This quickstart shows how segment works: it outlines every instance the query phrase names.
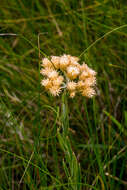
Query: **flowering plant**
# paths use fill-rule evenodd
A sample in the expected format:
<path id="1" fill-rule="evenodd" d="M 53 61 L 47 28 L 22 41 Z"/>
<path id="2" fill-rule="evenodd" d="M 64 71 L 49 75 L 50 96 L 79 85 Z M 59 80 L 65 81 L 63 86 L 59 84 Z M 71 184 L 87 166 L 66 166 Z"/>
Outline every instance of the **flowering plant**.
<path id="1" fill-rule="evenodd" d="M 57 136 L 60 144 L 65 154 L 65 159 L 63 159 L 63 165 L 67 178 L 69 173 L 69 180 L 70 186 L 68 183 L 68 187 L 70 187 L 71 186 L 73 190 L 81 190 L 81 173 L 80 164 L 79 164 L 75 154 L 72 149 L 70 141 L 68 137 L 69 126 L 68 107 L 66 92 L 67 91 L 68 91 L 71 98 L 73 98 L 74 97 L 76 93 L 80 93 L 84 96 L 91 98 L 92 97 L 96 94 L 94 88 L 96 84 L 96 72 L 90 68 L 84 63 L 81 66 L 79 63 L 79 58 L 69 55 L 65 55 L 65 54 L 61 56 L 51 56 L 50 59 L 46 58 L 43 58 L 42 61 L 40 73 L 44 76 L 44 79 L 42 79 L 41 84 L 48 91 L 54 96 L 59 96 L 63 89 L 64 89 L 64 93 L 62 95 L 61 108 L 61 115 L 60 119 L 61 123 L 60 128 L 57 128 Z"/>

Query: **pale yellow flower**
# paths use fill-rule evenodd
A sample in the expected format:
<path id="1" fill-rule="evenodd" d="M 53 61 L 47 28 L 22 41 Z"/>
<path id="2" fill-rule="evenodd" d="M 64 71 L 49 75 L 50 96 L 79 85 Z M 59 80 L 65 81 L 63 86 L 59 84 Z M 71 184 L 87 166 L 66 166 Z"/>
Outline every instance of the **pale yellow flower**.
<path id="1" fill-rule="evenodd" d="M 85 70 L 84 70 L 79 77 L 80 80 L 85 80 L 86 78 L 87 76 L 88 78 L 88 72 Z"/>
<path id="2" fill-rule="evenodd" d="M 43 79 L 41 82 L 41 85 L 45 87 L 47 89 L 51 88 L 52 84 L 51 80 L 47 79 Z"/>
<path id="3" fill-rule="evenodd" d="M 70 66 L 68 67 L 67 68 L 67 76 L 71 79 L 75 79 L 80 73 L 80 71 L 78 67 L 74 66 Z"/>
<path id="4" fill-rule="evenodd" d="M 43 58 L 42 61 L 42 67 L 46 68 L 49 67 L 53 68 L 53 65 L 51 61 L 47 58 Z"/>
<path id="5" fill-rule="evenodd" d="M 92 77 L 86 78 L 85 82 L 87 86 L 95 86 L 96 84 L 96 77 L 94 76 L 90 76 Z"/>
<path id="6" fill-rule="evenodd" d="M 88 98 L 92 98 L 96 93 L 94 89 L 90 87 L 87 88 L 86 88 L 82 91 L 82 95 L 88 97 Z"/>
<path id="7" fill-rule="evenodd" d="M 76 84 L 77 86 L 76 82 L 71 81 L 67 83 L 67 88 L 69 91 L 73 91 L 76 90 Z"/>
<path id="8" fill-rule="evenodd" d="M 63 70 L 67 68 L 67 67 L 70 63 L 69 59 L 67 55 L 64 55 L 60 57 L 60 69 L 62 69 Z"/>
<path id="9" fill-rule="evenodd" d="M 94 70 L 89 68 L 88 73 L 90 75 L 95 76 L 97 74 Z"/>
<path id="10" fill-rule="evenodd" d="M 59 86 L 63 83 L 64 79 L 62 76 L 58 76 L 57 78 L 52 81 L 53 85 L 55 86 Z"/>
<path id="11" fill-rule="evenodd" d="M 87 64 L 83 63 L 84 64 L 80 65 L 80 69 L 81 71 L 85 71 L 89 74 L 87 75 L 91 75 L 95 76 L 96 74 L 96 73 L 93 69 L 89 68 Z"/>
<path id="12" fill-rule="evenodd" d="M 77 88 L 80 90 L 84 90 L 83 89 L 85 86 L 85 82 L 81 80 L 79 80 L 77 84 Z"/>
<path id="13" fill-rule="evenodd" d="M 79 60 L 79 58 L 75 56 L 72 56 L 68 55 L 69 59 L 72 65 L 74 62 L 78 62 Z"/>
<path id="14" fill-rule="evenodd" d="M 77 62 L 75 61 L 71 63 L 70 66 L 74 66 L 78 68 L 80 71 L 80 64 Z"/>
<path id="15" fill-rule="evenodd" d="M 45 68 L 40 70 L 40 73 L 45 76 L 46 76 L 50 75 L 48 74 L 55 70 L 51 69 L 53 68 L 47 67 Z"/>
<path id="16" fill-rule="evenodd" d="M 52 80 L 57 78 L 58 76 L 58 72 L 54 70 L 50 71 L 52 72 L 49 72 L 47 76 L 51 79 L 52 79 Z"/>
<path id="17" fill-rule="evenodd" d="M 88 71 L 89 68 L 87 64 L 86 65 L 84 61 L 82 65 L 80 65 L 81 72 L 82 71 L 84 71 L 82 70 Z"/>
<path id="18" fill-rule="evenodd" d="M 61 88 L 57 86 L 51 86 L 53 87 L 49 88 L 50 93 L 54 96 L 59 96 L 59 95 L 61 92 Z"/>
<path id="19" fill-rule="evenodd" d="M 51 61 L 56 69 L 59 69 L 60 67 L 60 57 L 58 56 L 51 56 Z"/>

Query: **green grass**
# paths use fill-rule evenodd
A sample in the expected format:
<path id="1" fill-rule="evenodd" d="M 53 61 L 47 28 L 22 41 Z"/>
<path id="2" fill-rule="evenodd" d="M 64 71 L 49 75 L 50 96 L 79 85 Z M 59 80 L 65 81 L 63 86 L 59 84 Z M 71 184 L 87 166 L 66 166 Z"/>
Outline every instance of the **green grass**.
<path id="1" fill-rule="evenodd" d="M 3 0 L 0 4 L 0 190 L 12 190 L 16 189 L 31 190 L 115 190 L 127 190 L 127 5 L 126 1 L 110 0 L 97 0 L 93 1 L 85 0 L 54 0 L 50 1 L 42 0 Z M 65 53 L 78 56 L 90 66 L 97 71 L 97 96 L 92 99 L 87 99 L 78 95 L 73 99 L 62 95 L 57 99 L 48 94 L 40 84 L 39 65 L 42 57 L 53 55 L 61 55 Z M 40 54 L 39 56 L 38 40 L 39 38 Z"/>

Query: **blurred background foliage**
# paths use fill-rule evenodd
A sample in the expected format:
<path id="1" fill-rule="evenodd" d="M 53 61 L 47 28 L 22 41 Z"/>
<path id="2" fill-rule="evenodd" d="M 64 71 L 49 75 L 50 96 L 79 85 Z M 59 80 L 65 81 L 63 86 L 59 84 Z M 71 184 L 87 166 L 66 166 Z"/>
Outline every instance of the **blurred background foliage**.
<path id="1" fill-rule="evenodd" d="M 122 0 L 95 0 L 91 1 L 87 0 L 20 0 L 4 0 L 0 2 L 0 106 L 0 173 L 0 186 L 1 190 L 8 189 L 61 189 L 72 189 L 66 186 L 68 180 L 63 169 L 62 161 L 64 156 L 57 138 L 57 130 L 61 125 L 60 119 L 61 103 L 61 96 L 56 98 L 51 96 L 40 86 L 39 63 L 44 56 L 68 54 L 76 56 L 81 56 L 81 61 L 85 61 L 88 65 L 97 71 L 97 96 L 92 99 L 88 99 L 78 96 L 73 99 L 68 98 L 69 138 L 74 152 L 81 167 L 82 185 L 81 189 L 114 190 L 122 190 L 127 189 L 127 111 L 127 11 L 127 2 Z M 41 57 L 39 59 L 38 40 L 39 33 L 39 41 L 41 53 Z M 57 186 L 57 180 L 60 181 L 61 186 Z M 6 33 L 13 33 L 17 36 L 9 35 Z M 46 176 L 46 172 L 50 174 Z"/>

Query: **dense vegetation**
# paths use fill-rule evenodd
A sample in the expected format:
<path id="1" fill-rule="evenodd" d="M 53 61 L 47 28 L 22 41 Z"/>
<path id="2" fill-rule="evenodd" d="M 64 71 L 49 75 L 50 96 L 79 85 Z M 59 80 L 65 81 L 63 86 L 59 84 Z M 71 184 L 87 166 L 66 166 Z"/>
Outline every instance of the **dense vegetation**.
<path id="1" fill-rule="evenodd" d="M 66 189 L 71 190 L 127 190 L 127 23 L 127 2 L 122 0 L 76 0 L 4 0 L 0 2 L 0 190 L 18 190 L 16 189 L 31 190 L 62 190 Z M 55 98 L 48 94 L 40 84 L 40 77 L 39 70 L 42 57 L 53 55 L 62 55 L 64 53 L 79 57 L 97 72 L 97 97 L 88 99 L 78 95 L 73 99 L 60 96 Z M 65 136 L 62 130 L 62 126 L 68 128 L 68 132 Z"/>

